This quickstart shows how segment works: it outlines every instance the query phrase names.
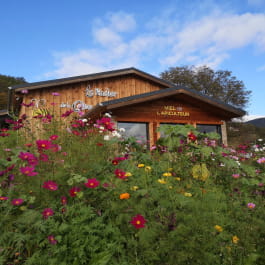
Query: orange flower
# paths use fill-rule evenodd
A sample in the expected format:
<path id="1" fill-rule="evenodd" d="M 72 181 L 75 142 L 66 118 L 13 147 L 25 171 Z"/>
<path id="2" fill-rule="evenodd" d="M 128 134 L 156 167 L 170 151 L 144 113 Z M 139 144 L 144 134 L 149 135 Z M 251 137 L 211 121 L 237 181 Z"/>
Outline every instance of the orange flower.
<path id="1" fill-rule="evenodd" d="M 130 198 L 130 194 L 128 193 L 122 193 L 121 195 L 120 193 L 120 198 L 121 200 L 125 199 L 129 199 Z"/>

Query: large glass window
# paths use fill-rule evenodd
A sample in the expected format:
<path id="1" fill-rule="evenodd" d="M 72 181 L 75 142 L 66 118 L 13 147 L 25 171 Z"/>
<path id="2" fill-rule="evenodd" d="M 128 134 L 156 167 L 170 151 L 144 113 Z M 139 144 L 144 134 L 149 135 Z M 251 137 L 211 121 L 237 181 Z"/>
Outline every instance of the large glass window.
<path id="1" fill-rule="evenodd" d="M 124 135 L 127 137 L 134 137 L 138 140 L 144 142 L 146 142 L 149 138 L 148 128 L 148 124 L 146 123 L 125 122 L 124 122 L 118 122 L 118 128 L 124 128 L 125 130 Z"/>
<path id="2" fill-rule="evenodd" d="M 197 130 L 202 133 L 208 133 L 213 132 L 217 133 L 221 135 L 221 126 L 219 125 L 213 125 L 201 124 L 197 124 L 196 127 Z"/>

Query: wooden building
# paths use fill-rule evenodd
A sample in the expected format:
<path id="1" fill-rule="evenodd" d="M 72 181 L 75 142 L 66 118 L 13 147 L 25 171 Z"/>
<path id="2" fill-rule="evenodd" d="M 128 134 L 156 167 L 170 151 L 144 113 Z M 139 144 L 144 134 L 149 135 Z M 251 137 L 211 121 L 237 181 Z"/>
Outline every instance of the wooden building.
<path id="1" fill-rule="evenodd" d="M 23 103 L 22 105 L 34 103 L 33 109 L 22 106 L 20 110 L 20 114 L 25 114 L 30 117 L 42 111 L 53 111 L 59 115 L 67 110 L 72 109 L 75 111 L 85 111 L 84 117 L 90 117 L 95 118 L 107 112 L 111 113 L 118 125 L 116 126 L 125 128 L 128 134 L 143 138 L 149 140 L 152 145 L 160 136 L 157 132 L 157 128 L 162 124 L 193 124 L 198 130 L 208 132 L 213 131 L 221 134 L 223 143 L 227 145 L 226 128 L 226 121 L 232 120 L 231 118 L 243 116 L 245 112 L 239 109 L 216 100 L 195 91 L 181 86 L 177 86 L 169 82 L 134 68 L 118 70 L 86 75 L 40 82 L 30 83 L 12 87 L 10 91 L 16 102 Z M 17 105 L 13 102 L 13 106 Z"/>

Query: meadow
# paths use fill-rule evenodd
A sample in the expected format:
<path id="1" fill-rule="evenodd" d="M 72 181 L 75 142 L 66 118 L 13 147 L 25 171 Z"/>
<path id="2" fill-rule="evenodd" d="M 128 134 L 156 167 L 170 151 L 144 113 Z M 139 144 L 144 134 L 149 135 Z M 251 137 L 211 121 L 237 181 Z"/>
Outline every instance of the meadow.
<path id="1" fill-rule="evenodd" d="M 10 121 L 10 129 L 1 129 L 0 136 L 0 264 L 5 265 L 23 264 L 28 265 L 118 265 L 241 265 L 265 265 L 265 186 L 265 140 L 257 139 L 256 143 L 243 143 L 235 148 L 220 145 L 219 136 L 215 134 L 203 134 L 198 132 L 191 126 L 165 126 L 161 129 L 166 136 L 160 139 L 154 147 L 140 140 L 123 137 L 124 130 L 116 128 L 109 114 L 95 121 L 82 119 L 70 110 L 61 115 L 60 120 L 55 120 L 52 115 L 36 116 L 34 120 L 34 130 L 26 116 Z"/>

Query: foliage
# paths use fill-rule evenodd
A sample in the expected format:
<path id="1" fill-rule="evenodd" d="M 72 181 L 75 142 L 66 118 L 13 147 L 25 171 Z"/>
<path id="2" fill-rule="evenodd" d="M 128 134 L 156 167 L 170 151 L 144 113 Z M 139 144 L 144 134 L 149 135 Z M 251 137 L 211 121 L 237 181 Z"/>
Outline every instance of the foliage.
<path id="1" fill-rule="evenodd" d="M 264 155 L 265 143 L 261 141 L 257 150 L 251 146 L 234 149 L 219 146 L 217 136 L 198 133 L 192 126 L 164 126 L 165 137 L 149 150 L 132 139 L 125 140 L 108 117 L 104 117 L 95 123 L 77 118 L 71 121 L 73 113 L 68 112 L 60 121 L 38 117 L 35 121 L 35 132 L 30 132 L 26 118 L 18 124 L 13 122 L 12 128 L 1 137 L 0 162 L 1 189 L 0 194 L 0 257 L 0 264 L 50 265 L 77 264 L 97 265 L 102 264 L 138 265 L 209 264 L 250 264 L 261 265 L 265 263 L 264 204 L 265 159 Z M 40 131 L 36 131 L 38 122 L 42 124 Z"/>
<path id="2" fill-rule="evenodd" d="M 206 66 L 197 67 L 191 66 L 184 66 L 182 67 L 171 67 L 165 71 L 160 74 L 161 78 L 169 81 L 173 83 L 178 85 L 182 85 L 202 93 L 208 96 L 212 97 L 225 103 L 230 104 L 236 107 L 242 108 L 246 108 L 249 101 L 249 97 L 252 91 L 246 90 L 244 83 L 233 76 L 231 71 L 223 70 L 214 71 L 214 70 Z"/>
<path id="3" fill-rule="evenodd" d="M 26 83 L 26 81 L 24 78 L 20 77 L 15 77 L 3 75 L 0 74 L 0 109 L 6 109 L 7 107 L 7 101 L 8 95 L 7 97 L 8 91 L 8 87 L 15 85 Z"/>

